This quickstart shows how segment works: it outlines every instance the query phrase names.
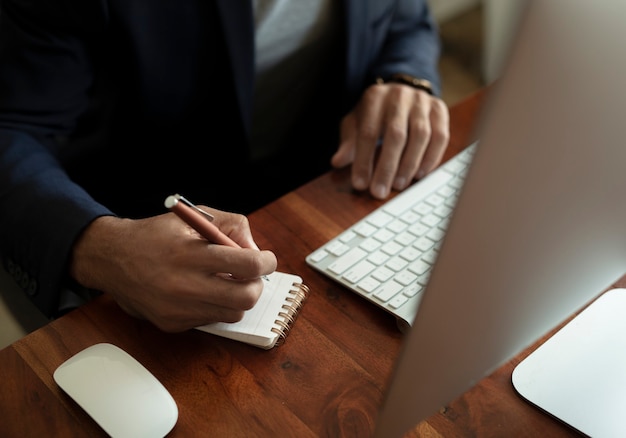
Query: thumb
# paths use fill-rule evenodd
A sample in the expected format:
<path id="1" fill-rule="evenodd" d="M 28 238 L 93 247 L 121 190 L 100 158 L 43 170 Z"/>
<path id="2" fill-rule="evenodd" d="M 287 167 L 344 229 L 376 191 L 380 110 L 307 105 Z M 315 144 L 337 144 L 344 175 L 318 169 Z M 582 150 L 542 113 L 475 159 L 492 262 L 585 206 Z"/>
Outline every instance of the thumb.
<path id="1" fill-rule="evenodd" d="M 341 123 L 340 136 L 340 143 L 338 149 L 332 157 L 331 160 L 331 165 L 336 168 L 341 168 L 353 163 L 356 149 L 357 133 L 355 113 L 350 113 L 345 116 Z"/>

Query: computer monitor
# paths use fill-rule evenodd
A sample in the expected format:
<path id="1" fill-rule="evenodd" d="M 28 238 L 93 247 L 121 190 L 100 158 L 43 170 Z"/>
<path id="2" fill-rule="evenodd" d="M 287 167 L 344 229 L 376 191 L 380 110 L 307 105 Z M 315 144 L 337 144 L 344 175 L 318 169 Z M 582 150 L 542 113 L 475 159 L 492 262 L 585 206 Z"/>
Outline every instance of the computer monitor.
<path id="1" fill-rule="evenodd" d="M 505 68 L 491 92 L 479 126 L 480 141 L 413 326 L 405 339 L 377 422 L 376 437 L 397 437 L 438 410 L 583 307 L 626 272 L 626 86 L 626 48 L 623 21 L 626 16 L 626 2 L 619 0 L 530 0 L 525 5 Z"/>

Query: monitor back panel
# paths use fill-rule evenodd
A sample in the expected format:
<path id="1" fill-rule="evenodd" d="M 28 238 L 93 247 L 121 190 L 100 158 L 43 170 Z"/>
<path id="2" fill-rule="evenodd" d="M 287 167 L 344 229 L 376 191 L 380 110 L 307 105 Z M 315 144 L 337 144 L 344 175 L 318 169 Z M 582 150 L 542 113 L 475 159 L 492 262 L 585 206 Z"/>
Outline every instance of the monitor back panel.
<path id="1" fill-rule="evenodd" d="M 540 0 L 527 2 L 506 68 L 496 84 L 480 122 L 481 138 L 412 328 L 406 338 L 377 426 L 377 436 L 397 437 L 466 390 L 601 293 L 626 271 L 626 89 L 621 83 L 626 76 L 626 47 L 623 43 L 622 19 L 626 14 L 626 3 L 615 0 Z"/>

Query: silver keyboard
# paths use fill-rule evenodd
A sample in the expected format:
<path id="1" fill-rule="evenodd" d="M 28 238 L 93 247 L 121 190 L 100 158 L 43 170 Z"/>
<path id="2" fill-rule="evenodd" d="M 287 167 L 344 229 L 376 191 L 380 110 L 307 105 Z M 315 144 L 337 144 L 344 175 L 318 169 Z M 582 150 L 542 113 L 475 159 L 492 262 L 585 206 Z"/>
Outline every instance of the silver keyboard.
<path id="1" fill-rule="evenodd" d="M 398 326 L 403 332 L 411 325 L 415 317 L 423 289 L 426 285 L 458 196 L 475 149 L 474 143 L 355 224 L 307 256 L 306 261 L 308 265 L 389 312 L 397 318 Z"/>

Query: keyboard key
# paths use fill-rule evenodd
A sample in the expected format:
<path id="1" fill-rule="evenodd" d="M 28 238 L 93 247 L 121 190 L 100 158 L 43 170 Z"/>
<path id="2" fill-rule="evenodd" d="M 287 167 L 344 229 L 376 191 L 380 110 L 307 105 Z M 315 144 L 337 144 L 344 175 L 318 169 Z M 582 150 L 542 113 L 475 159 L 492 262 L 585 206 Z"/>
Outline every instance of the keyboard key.
<path id="1" fill-rule="evenodd" d="M 432 228 L 426 235 L 426 237 L 436 242 L 438 242 L 442 240 L 445 234 L 445 230 L 438 228 Z"/>
<path id="2" fill-rule="evenodd" d="M 340 256 L 346 252 L 351 248 L 347 245 L 337 240 L 326 246 L 326 251 L 336 256 Z"/>
<path id="3" fill-rule="evenodd" d="M 373 236 L 373 237 L 381 242 L 386 242 L 394 238 L 395 234 L 392 232 L 386 229 L 379 229 Z"/>
<path id="4" fill-rule="evenodd" d="M 427 227 L 431 228 L 435 226 L 440 222 L 441 218 L 437 216 L 434 214 L 430 214 L 426 216 L 425 216 L 421 219 L 421 223 L 425 224 Z"/>
<path id="5" fill-rule="evenodd" d="M 358 247 L 353 248 L 338 259 L 329 266 L 328 269 L 335 274 L 340 275 L 346 270 L 367 255 L 367 252 Z"/>
<path id="6" fill-rule="evenodd" d="M 455 206 L 457 202 L 458 198 L 458 196 L 454 195 L 447 199 L 446 200 L 444 204 L 445 205 L 448 207 L 453 209 Z"/>
<path id="7" fill-rule="evenodd" d="M 410 209 L 409 211 L 404 212 L 399 218 L 403 221 L 410 225 L 411 224 L 416 223 L 419 219 L 419 215 Z"/>
<path id="8" fill-rule="evenodd" d="M 433 214 L 441 218 L 446 218 L 452 213 L 453 209 L 445 205 L 441 205 L 439 206 L 433 210 Z"/>
<path id="9" fill-rule="evenodd" d="M 414 246 L 415 247 L 423 252 L 427 251 L 433 247 L 435 242 L 433 240 L 429 239 L 426 237 L 421 237 L 415 241 Z"/>
<path id="10" fill-rule="evenodd" d="M 362 260 L 364 261 L 359 262 L 351 268 L 348 269 L 343 276 L 346 280 L 352 283 L 356 283 L 375 269 L 377 266 L 366 260 Z"/>
<path id="11" fill-rule="evenodd" d="M 456 178 L 450 181 L 450 187 L 452 187 L 458 190 L 459 189 L 462 187 L 463 183 L 464 180 L 460 178 L 456 179 Z"/>
<path id="12" fill-rule="evenodd" d="M 377 228 L 365 222 L 361 222 L 354 227 L 353 230 L 355 233 L 363 237 L 368 237 L 372 234 L 377 230 Z"/>
<path id="13" fill-rule="evenodd" d="M 423 286 L 426 286 L 428 282 L 430 276 L 431 270 L 428 270 L 427 272 L 417 278 L 417 283 Z"/>
<path id="14" fill-rule="evenodd" d="M 422 260 L 418 260 L 415 262 L 410 264 L 408 268 L 410 271 L 418 275 L 421 275 L 428 271 L 431 267 L 431 265 L 427 263 Z"/>
<path id="15" fill-rule="evenodd" d="M 379 248 L 381 245 L 380 241 L 379 241 L 374 238 L 368 238 L 360 243 L 359 246 L 361 248 L 368 252 L 372 252 Z"/>
<path id="16" fill-rule="evenodd" d="M 409 301 L 409 297 L 408 297 L 404 295 L 400 294 L 396 296 L 387 304 L 392 308 L 395 309 L 401 308 L 400 307 Z"/>
<path id="17" fill-rule="evenodd" d="M 348 243 L 358 235 L 353 231 L 350 230 L 350 231 L 343 233 L 339 238 L 339 240 L 343 243 Z"/>
<path id="18" fill-rule="evenodd" d="M 421 236 L 425 234 L 429 231 L 429 226 L 428 228 L 425 224 L 419 223 L 415 223 L 408 228 L 408 231 L 417 236 Z"/>
<path id="19" fill-rule="evenodd" d="M 380 266 L 377 270 L 373 272 L 372 277 L 377 280 L 381 282 L 384 282 L 388 280 L 393 277 L 394 273 L 395 272 L 384 266 Z"/>
<path id="20" fill-rule="evenodd" d="M 437 193 L 444 198 L 447 199 L 454 195 L 457 191 L 451 187 L 447 185 L 439 189 Z"/>
<path id="21" fill-rule="evenodd" d="M 389 259 L 389 255 L 386 254 L 381 251 L 375 251 L 368 256 L 367 260 L 376 265 L 381 265 L 383 264 Z"/>
<path id="22" fill-rule="evenodd" d="M 416 236 L 413 234 L 407 231 L 400 233 L 396 236 L 394 240 L 398 243 L 404 247 L 406 247 L 410 246 L 413 241 L 414 241 Z"/>
<path id="23" fill-rule="evenodd" d="M 392 298 L 402 290 L 402 285 L 394 281 L 390 281 L 382 285 L 378 288 L 374 294 L 374 298 L 375 297 L 384 302 L 388 301 Z"/>
<path id="24" fill-rule="evenodd" d="M 371 224 L 375 227 L 379 228 L 383 227 L 395 217 L 383 211 L 376 211 L 371 215 L 367 218 L 367 222 Z"/>
<path id="25" fill-rule="evenodd" d="M 418 203 L 412 210 L 421 216 L 429 215 L 433 208 L 431 205 L 424 203 Z"/>
<path id="26" fill-rule="evenodd" d="M 381 251 L 391 256 L 396 254 L 405 247 L 403 247 L 403 246 L 394 241 L 390 241 L 392 242 L 388 242 L 381 247 Z"/>
<path id="27" fill-rule="evenodd" d="M 403 271 L 399 273 L 394 277 L 394 280 L 404 286 L 407 286 L 417 281 L 418 276 L 408 271 Z"/>
<path id="28" fill-rule="evenodd" d="M 404 249 L 400 252 L 399 256 L 410 262 L 415 260 L 419 258 L 422 253 L 416 248 L 412 246 L 409 246 Z"/>
<path id="29" fill-rule="evenodd" d="M 397 219 L 388 224 L 386 228 L 393 232 L 393 233 L 397 234 L 401 232 L 405 229 L 407 228 L 407 224 L 401 220 Z"/>
<path id="30" fill-rule="evenodd" d="M 329 254 L 327 251 L 323 250 L 318 250 L 320 251 L 316 251 L 311 257 L 311 260 L 316 263 L 318 263 L 324 259 L 325 257 L 329 255 Z"/>
<path id="31" fill-rule="evenodd" d="M 358 284 L 358 288 L 359 288 L 368 293 L 370 293 L 380 286 L 381 283 L 371 277 L 367 277 L 364 279 Z"/>
<path id="32" fill-rule="evenodd" d="M 423 290 L 423 286 L 417 283 L 417 282 L 410 285 L 404 289 L 402 293 L 406 296 L 410 298 L 414 298 L 417 294 Z"/>
<path id="33" fill-rule="evenodd" d="M 425 202 L 434 207 L 436 207 L 444 203 L 445 199 L 441 196 L 435 193 L 426 198 Z"/>
<path id="34" fill-rule="evenodd" d="M 421 260 L 432 265 L 435 263 L 437 255 L 437 251 L 435 250 L 432 250 L 425 252 L 422 257 Z"/>
<path id="35" fill-rule="evenodd" d="M 408 264 L 408 262 L 400 257 L 393 257 L 384 265 L 396 272 L 398 272 L 405 268 Z"/>
<path id="36" fill-rule="evenodd" d="M 467 167 L 465 163 L 458 161 L 453 160 L 449 160 L 446 164 L 446 169 L 450 171 L 450 172 L 457 173 L 462 172 Z"/>

